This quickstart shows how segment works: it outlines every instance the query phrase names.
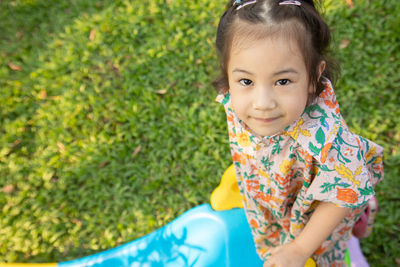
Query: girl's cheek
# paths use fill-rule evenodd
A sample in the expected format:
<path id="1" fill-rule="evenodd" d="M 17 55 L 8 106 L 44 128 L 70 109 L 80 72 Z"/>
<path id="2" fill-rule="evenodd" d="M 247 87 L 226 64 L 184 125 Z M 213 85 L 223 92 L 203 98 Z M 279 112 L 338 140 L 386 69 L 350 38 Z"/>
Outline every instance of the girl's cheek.
<path id="1" fill-rule="evenodd" d="M 299 98 L 300 97 L 294 98 L 292 99 L 291 103 L 287 103 L 289 104 L 287 105 L 290 109 L 293 116 L 298 117 L 302 116 L 301 115 L 304 111 L 306 107 L 308 98 L 307 96 L 304 96 Z"/>

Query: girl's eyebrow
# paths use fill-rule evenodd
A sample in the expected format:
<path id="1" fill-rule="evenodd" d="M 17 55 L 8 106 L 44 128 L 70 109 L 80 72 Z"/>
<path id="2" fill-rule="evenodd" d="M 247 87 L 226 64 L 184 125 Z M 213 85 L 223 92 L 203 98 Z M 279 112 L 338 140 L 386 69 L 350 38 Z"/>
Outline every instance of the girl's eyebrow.
<path id="1" fill-rule="evenodd" d="M 236 72 L 240 72 L 245 73 L 251 75 L 252 75 L 254 74 L 250 72 L 242 69 L 237 69 L 237 68 L 233 70 L 232 73 Z"/>
<path id="2" fill-rule="evenodd" d="M 291 68 L 287 68 L 289 69 L 285 69 L 277 72 L 272 75 L 275 76 L 283 74 L 290 73 L 298 74 L 298 73 L 295 69 Z"/>
<path id="3" fill-rule="evenodd" d="M 295 69 L 291 68 L 287 68 L 289 69 L 284 69 L 277 72 L 273 73 L 273 76 L 281 75 L 282 74 L 291 73 L 298 74 L 298 73 Z M 245 73 L 251 75 L 252 75 L 254 74 L 250 72 L 242 69 L 237 69 L 237 68 L 233 70 L 232 73 L 236 72 L 240 72 Z"/>

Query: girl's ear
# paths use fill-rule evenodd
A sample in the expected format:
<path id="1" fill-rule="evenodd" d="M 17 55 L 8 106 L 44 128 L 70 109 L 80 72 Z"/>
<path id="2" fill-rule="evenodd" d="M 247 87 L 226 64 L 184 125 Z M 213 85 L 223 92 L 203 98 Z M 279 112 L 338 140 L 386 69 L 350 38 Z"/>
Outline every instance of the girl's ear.
<path id="1" fill-rule="evenodd" d="M 326 65 L 326 61 L 322 60 L 318 66 L 317 70 L 318 74 L 318 78 L 317 81 L 319 82 L 323 72 L 324 72 Z M 313 95 L 315 93 L 316 89 L 315 87 L 310 84 L 309 91 L 310 95 Z"/>
<path id="2" fill-rule="evenodd" d="M 321 61 L 318 67 L 318 80 L 320 80 L 321 76 L 325 69 L 326 65 L 326 61 L 322 60 L 324 61 Z"/>

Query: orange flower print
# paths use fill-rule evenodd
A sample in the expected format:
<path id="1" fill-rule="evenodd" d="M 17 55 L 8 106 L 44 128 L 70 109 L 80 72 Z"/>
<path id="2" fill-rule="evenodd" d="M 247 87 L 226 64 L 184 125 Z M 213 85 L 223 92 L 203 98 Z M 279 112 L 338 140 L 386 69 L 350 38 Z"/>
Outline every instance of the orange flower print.
<path id="1" fill-rule="evenodd" d="M 283 176 L 283 177 L 278 174 L 276 174 L 275 179 L 281 186 L 284 186 L 289 184 L 290 177 L 287 176 Z"/>
<path id="2" fill-rule="evenodd" d="M 331 108 L 335 108 L 336 104 L 337 103 L 327 100 L 325 100 L 324 103 Z"/>
<path id="3" fill-rule="evenodd" d="M 305 164 L 305 168 L 308 169 L 312 166 L 313 157 L 306 151 L 303 149 L 299 149 L 299 153 L 303 156 L 304 156 Z"/>
<path id="4" fill-rule="evenodd" d="M 329 143 L 327 144 L 322 148 L 321 153 L 321 162 L 324 163 L 325 163 L 326 160 L 329 152 L 332 146 L 332 143 Z"/>
<path id="5" fill-rule="evenodd" d="M 280 231 L 276 231 L 272 232 L 269 236 L 268 234 L 268 239 L 277 239 L 279 236 Z"/>
<path id="6" fill-rule="evenodd" d="M 274 194 L 275 196 L 275 190 L 271 189 L 271 195 L 269 194 L 264 193 L 260 191 L 258 191 L 254 198 L 256 200 L 260 200 L 266 202 L 270 202 L 271 200 L 281 205 L 283 202 L 283 200 L 277 197 L 273 196 Z M 278 209 L 276 208 L 278 207 L 270 205 L 274 209 Z"/>
<path id="7" fill-rule="evenodd" d="M 362 149 L 362 147 L 360 141 L 358 137 L 356 137 L 356 140 L 359 148 Z"/>
<path id="8" fill-rule="evenodd" d="M 229 114 L 228 116 L 227 114 L 227 121 L 229 122 L 233 122 L 234 121 L 234 117 L 233 114 Z"/>
<path id="9" fill-rule="evenodd" d="M 330 102 L 330 100 L 326 100 L 324 101 L 327 106 L 331 108 L 335 108 L 337 104 L 337 101 L 334 99 L 333 98 Z"/>
<path id="10" fill-rule="evenodd" d="M 383 170 L 384 172 L 382 161 L 382 157 L 377 157 L 375 161 L 374 160 L 372 167 L 373 165 L 373 170 L 377 173 L 381 175 L 383 175 Z"/>
<path id="11" fill-rule="evenodd" d="M 239 153 L 235 153 L 232 157 L 233 161 L 236 162 L 237 162 L 241 164 L 246 164 L 246 161 L 245 157 L 244 157 L 240 154 Z"/>
<path id="12" fill-rule="evenodd" d="M 246 180 L 246 183 L 247 191 L 258 191 L 260 189 L 260 185 L 258 180 Z"/>
<path id="13" fill-rule="evenodd" d="M 324 102 L 329 108 L 334 109 L 335 109 L 335 113 L 338 114 L 339 114 L 338 101 L 337 103 L 336 97 L 333 93 L 331 96 L 331 99 L 325 99 Z"/>
<path id="14" fill-rule="evenodd" d="M 327 247 L 324 247 L 320 246 L 314 253 L 314 255 L 319 255 L 325 252 L 326 248 Z"/>
<path id="15" fill-rule="evenodd" d="M 339 188 L 337 190 L 337 199 L 347 203 L 353 204 L 354 203 L 358 200 L 358 196 L 356 192 L 352 189 L 348 188 L 343 189 Z"/>
<path id="16" fill-rule="evenodd" d="M 329 95 L 333 95 L 334 93 L 333 94 L 333 90 L 328 84 L 327 86 L 326 84 L 325 89 L 321 94 L 321 97 L 324 98 L 328 96 Z"/>
<path id="17" fill-rule="evenodd" d="M 258 191 L 255 197 L 255 200 L 260 199 L 265 202 L 270 202 L 271 198 L 271 196 L 262 192 L 259 191 L 259 193 Z"/>
<path id="18" fill-rule="evenodd" d="M 248 133 L 244 132 L 243 133 L 239 133 L 238 136 L 238 141 L 239 145 L 243 147 L 247 147 L 251 145 L 251 141 L 249 136 Z"/>
<path id="19" fill-rule="evenodd" d="M 286 219 L 282 221 L 282 228 L 283 228 L 285 232 L 289 232 L 290 228 L 290 219 Z"/>
<path id="20" fill-rule="evenodd" d="M 257 228 L 255 229 L 259 228 L 259 224 L 258 223 L 255 219 L 251 219 L 250 221 L 250 225 L 255 228 Z"/>
<path id="21" fill-rule="evenodd" d="M 337 231 L 338 234 L 343 235 L 349 231 L 353 228 L 352 226 L 349 226 L 341 228 L 339 231 Z"/>

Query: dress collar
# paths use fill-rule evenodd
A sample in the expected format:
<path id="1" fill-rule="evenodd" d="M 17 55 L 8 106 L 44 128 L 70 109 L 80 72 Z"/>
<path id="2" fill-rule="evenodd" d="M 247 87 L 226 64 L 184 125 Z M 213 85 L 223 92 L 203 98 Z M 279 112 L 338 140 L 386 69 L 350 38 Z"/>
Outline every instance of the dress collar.
<path id="1" fill-rule="evenodd" d="M 274 141 L 283 136 L 289 136 L 295 141 L 299 143 L 314 156 L 318 157 L 322 149 L 325 145 L 333 142 L 341 125 L 342 119 L 339 110 L 339 106 L 331 82 L 325 78 L 323 82 L 325 86 L 325 88 L 312 104 L 308 105 L 298 120 L 293 122 L 280 132 L 272 136 L 261 136 L 252 131 L 243 121 L 238 118 L 233 109 L 229 93 L 218 95 L 216 101 L 221 103 L 224 105 L 227 115 L 228 120 L 234 122 L 235 130 L 236 135 L 247 133 L 253 143 L 257 144 L 261 142 L 269 142 Z M 316 139 L 321 146 L 309 148 L 309 143 Z"/>

